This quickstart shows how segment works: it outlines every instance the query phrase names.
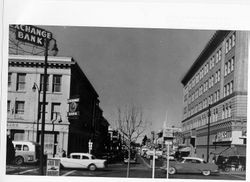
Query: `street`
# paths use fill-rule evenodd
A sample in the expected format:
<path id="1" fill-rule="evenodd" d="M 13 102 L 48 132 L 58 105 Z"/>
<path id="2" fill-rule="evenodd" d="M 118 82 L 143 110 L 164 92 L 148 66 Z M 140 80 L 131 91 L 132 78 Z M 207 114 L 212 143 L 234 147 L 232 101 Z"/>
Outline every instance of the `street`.
<path id="1" fill-rule="evenodd" d="M 121 162 L 122 163 L 109 164 L 107 168 L 94 171 L 90 171 L 85 169 L 60 169 L 60 176 L 76 176 L 81 177 L 79 176 L 98 177 L 113 177 L 126 178 L 126 169 L 127 165 Z M 227 180 L 245 180 L 245 173 L 241 172 L 242 173 L 226 173 L 221 172 L 221 173 L 208 176 L 204 176 L 201 174 L 181 174 L 169 175 L 169 178 L 178 179 L 204 179 Z M 138 156 L 137 164 L 131 164 L 130 173 L 130 178 L 152 178 L 152 170 L 147 160 Z M 39 169 L 38 165 L 29 165 L 17 166 L 11 165 L 13 166 L 7 166 L 6 174 L 13 175 L 39 175 Z M 155 174 L 155 178 L 166 178 L 166 172 L 162 171 L 159 167 L 156 167 Z"/>

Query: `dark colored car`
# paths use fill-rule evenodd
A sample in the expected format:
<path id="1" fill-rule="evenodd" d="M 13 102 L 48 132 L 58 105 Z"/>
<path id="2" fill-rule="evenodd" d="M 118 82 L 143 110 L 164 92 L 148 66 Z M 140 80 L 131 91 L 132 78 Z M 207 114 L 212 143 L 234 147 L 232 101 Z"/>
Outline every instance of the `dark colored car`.
<path id="1" fill-rule="evenodd" d="M 245 170 L 246 164 L 246 156 L 234 155 L 236 156 L 226 156 L 228 157 L 222 156 L 218 156 L 216 163 L 218 165 L 219 169 L 223 170 L 224 171 L 229 171 L 234 168 L 234 169 L 238 169 Z"/>
<path id="2" fill-rule="evenodd" d="M 136 151 L 135 150 L 131 150 L 130 155 L 130 163 L 136 163 L 137 161 L 136 155 Z M 129 159 L 128 158 L 128 151 L 125 151 L 124 156 L 124 163 L 128 163 Z"/>
<path id="3" fill-rule="evenodd" d="M 182 160 L 178 161 L 170 161 L 169 164 L 169 169 L 168 173 L 172 175 L 172 174 L 179 173 L 198 173 L 202 174 L 206 176 L 210 175 L 212 173 L 217 173 L 219 172 L 218 167 L 216 164 L 210 163 L 206 163 L 203 159 L 195 157 L 184 157 Z M 167 167 L 165 166 L 161 169 L 167 170 Z"/>

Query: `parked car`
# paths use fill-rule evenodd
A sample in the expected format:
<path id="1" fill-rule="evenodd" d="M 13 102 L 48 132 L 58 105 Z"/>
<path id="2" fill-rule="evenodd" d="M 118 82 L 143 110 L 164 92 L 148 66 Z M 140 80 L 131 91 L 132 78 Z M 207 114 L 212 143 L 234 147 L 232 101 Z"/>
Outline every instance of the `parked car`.
<path id="1" fill-rule="evenodd" d="M 175 160 L 174 156 L 173 155 L 169 155 L 169 160 L 173 160 L 171 161 Z M 163 159 L 167 159 L 167 157 L 168 159 L 167 154 L 163 154 L 162 157 Z"/>
<path id="2" fill-rule="evenodd" d="M 150 149 L 146 148 L 142 147 L 144 148 L 141 148 L 140 154 L 142 157 L 146 157 L 146 152 Z"/>
<path id="3" fill-rule="evenodd" d="M 210 175 L 212 173 L 217 173 L 219 172 L 218 167 L 216 164 L 210 163 L 206 163 L 203 159 L 195 157 L 183 157 L 182 160 L 178 161 L 176 160 L 172 161 L 172 159 L 169 163 L 169 169 L 168 173 L 172 175 L 172 174 L 179 173 L 200 173 L 206 176 Z M 166 163 L 164 163 L 164 165 L 162 168 L 162 169 L 167 170 Z"/>
<path id="4" fill-rule="evenodd" d="M 154 150 L 148 150 L 146 153 L 146 157 L 149 159 L 153 157 L 154 153 Z M 163 154 L 163 152 L 159 150 L 155 150 L 155 156 L 157 160 L 160 156 L 161 158 Z"/>
<path id="5" fill-rule="evenodd" d="M 33 163 L 38 162 L 39 155 L 40 151 L 40 145 L 37 143 L 30 141 L 12 141 L 13 144 L 15 149 L 15 156 L 14 163 L 17 165 L 22 165 L 24 163 Z"/>
<path id="6" fill-rule="evenodd" d="M 245 170 L 246 166 L 246 156 L 234 155 L 236 156 L 226 156 L 228 157 L 220 155 L 217 157 L 216 164 L 218 165 L 219 169 L 223 170 L 224 171 L 229 171 L 233 169 L 238 170 L 236 169 L 241 170 Z"/>
<path id="7" fill-rule="evenodd" d="M 71 153 L 69 157 L 70 158 L 58 158 L 60 159 L 60 163 L 62 168 L 83 168 L 88 169 L 92 171 L 94 171 L 97 169 L 105 168 L 107 165 L 107 161 L 103 159 L 97 159 L 94 155 L 87 153 Z"/>
<path id="8" fill-rule="evenodd" d="M 137 162 L 136 153 L 138 153 L 134 150 L 131 150 L 130 157 L 130 163 L 136 163 Z M 129 159 L 128 158 L 128 151 L 125 151 L 124 158 L 124 163 L 128 163 Z"/>

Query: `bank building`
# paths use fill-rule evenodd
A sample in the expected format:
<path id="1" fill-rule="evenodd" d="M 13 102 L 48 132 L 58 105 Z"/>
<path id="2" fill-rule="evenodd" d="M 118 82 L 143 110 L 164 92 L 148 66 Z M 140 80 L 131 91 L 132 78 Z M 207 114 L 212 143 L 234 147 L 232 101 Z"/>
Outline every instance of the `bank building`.
<path id="1" fill-rule="evenodd" d="M 53 52 L 49 52 L 48 61 L 46 89 L 45 120 L 44 152 L 49 156 L 61 155 L 64 151 L 68 154 L 72 152 L 88 152 L 88 143 L 91 139 L 93 143 L 92 153 L 97 154 L 104 151 L 107 143 L 109 122 L 103 116 L 103 111 L 99 105 L 100 102 L 98 94 L 76 61 L 71 57 L 54 56 Z M 44 55 L 39 54 L 40 48 L 19 41 L 15 39 L 15 33 L 13 29 L 10 29 L 9 57 L 8 60 L 9 65 L 8 70 L 7 122 L 7 134 L 14 140 L 41 142 L 42 103 L 43 95 L 44 69 Z M 70 116 L 73 112 L 73 117 Z M 71 101 L 77 101 L 72 103 Z"/>

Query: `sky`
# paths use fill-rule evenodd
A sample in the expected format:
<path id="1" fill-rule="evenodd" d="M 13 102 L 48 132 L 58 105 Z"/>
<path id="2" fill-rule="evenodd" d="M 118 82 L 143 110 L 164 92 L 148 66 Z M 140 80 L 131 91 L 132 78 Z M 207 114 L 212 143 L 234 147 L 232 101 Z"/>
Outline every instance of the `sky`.
<path id="1" fill-rule="evenodd" d="M 181 80 L 207 43 L 215 31 L 211 30 L 188 30 L 166 29 L 128 28 L 82 27 L 48 26 L 42 26 L 47 30 L 52 32 L 54 37 L 57 41 L 59 51 L 57 56 L 66 56 L 73 57 L 82 69 L 99 95 L 100 106 L 103 110 L 104 116 L 114 128 L 117 118 L 117 108 L 127 106 L 132 104 L 142 108 L 144 119 L 151 124 L 147 131 L 159 131 L 162 127 L 165 121 L 169 127 L 174 126 L 180 127 L 183 115 L 183 94 L 182 96 L 183 88 Z"/>

